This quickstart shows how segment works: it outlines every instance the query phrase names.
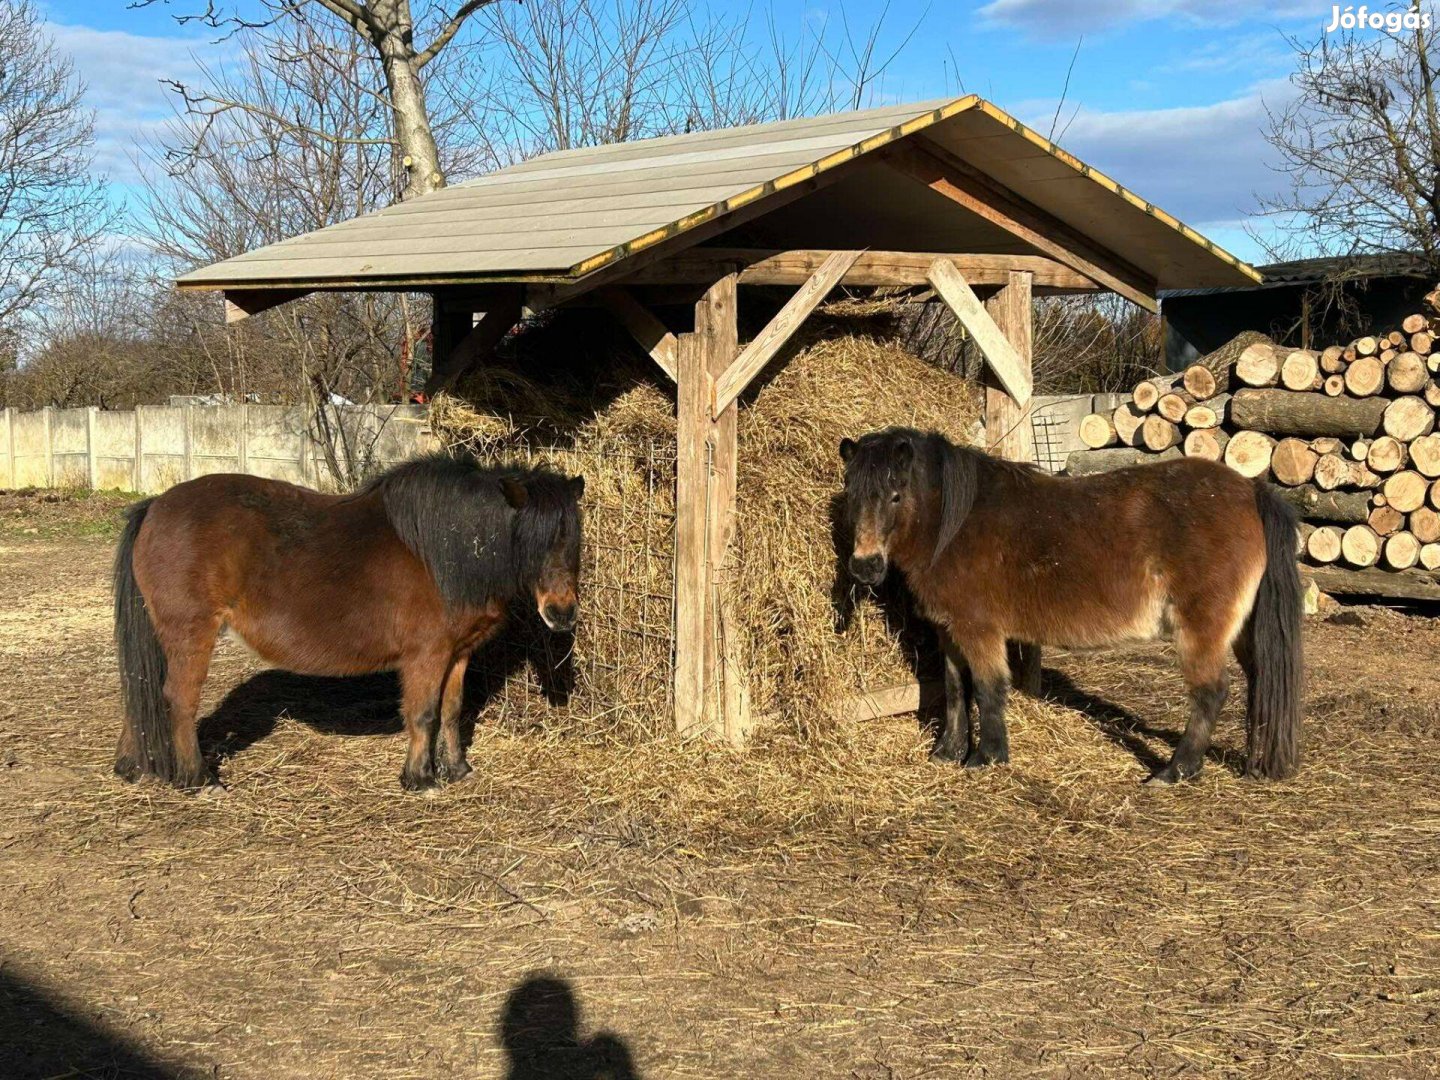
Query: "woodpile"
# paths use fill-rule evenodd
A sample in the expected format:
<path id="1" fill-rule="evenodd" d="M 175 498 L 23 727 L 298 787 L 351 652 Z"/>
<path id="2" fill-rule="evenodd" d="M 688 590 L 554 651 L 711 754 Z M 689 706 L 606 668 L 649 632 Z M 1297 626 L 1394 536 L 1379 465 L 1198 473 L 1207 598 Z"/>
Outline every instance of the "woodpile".
<path id="1" fill-rule="evenodd" d="M 1086 417 L 1079 430 L 1088 450 L 1072 453 L 1067 470 L 1077 476 L 1181 455 L 1221 461 L 1247 477 L 1263 478 L 1278 486 L 1306 523 L 1300 544 L 1301 561 L 1325 570 L 1327 583 L 1343 570 L 1360 571 L 1369 591 L 1389 573 L 1397 582 L 1396 595 L 1412 595 L 1418 574 L 1439 590 L 1440 536 L 1440 438 L 1436 411 L 1440 401 L 1440 288 L 1425 298 L 1429 312 L 1410 314 L 1397 328 L 1317 350 L 1286 348 L 1259 334 L 1247 333 L 1184 371 L 1143 381 L 1119 409 Z"/>

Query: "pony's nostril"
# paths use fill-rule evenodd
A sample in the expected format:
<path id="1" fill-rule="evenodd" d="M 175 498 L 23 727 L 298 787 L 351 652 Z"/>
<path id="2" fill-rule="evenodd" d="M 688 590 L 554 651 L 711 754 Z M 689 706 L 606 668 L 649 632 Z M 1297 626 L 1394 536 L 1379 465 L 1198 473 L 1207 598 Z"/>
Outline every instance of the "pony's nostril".
<path id="1" fill-rule="evenodd" d="M 546 604 L 541 611 L 542 618 L 550 629 L 557 631 L 568 631 L 575 626 L 577 619 L 577 610 L 575 605 L 566 605 Z"/>
<path id="2" fill-rule="evenodd" d="M 885 562 L 882 556 L 876 555 L 854 556 L 850 559 L 850 573 L 856 580 L 866 584 L 875 584 L 883 577 L 885 569 Z"/>

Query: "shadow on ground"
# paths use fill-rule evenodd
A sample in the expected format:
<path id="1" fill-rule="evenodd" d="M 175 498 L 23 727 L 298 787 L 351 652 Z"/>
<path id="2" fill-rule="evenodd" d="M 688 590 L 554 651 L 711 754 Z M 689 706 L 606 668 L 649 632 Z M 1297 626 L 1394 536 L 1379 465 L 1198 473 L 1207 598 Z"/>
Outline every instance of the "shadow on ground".
<path id="1" fill-rule="evenodd" d="M 580 1037 L 581 1021 L 579 1004 L 569 982 L 553 976 L 537 975 L 526 978 L 507 998 L 499 1020 L 498 1034 L 507 1056 L 506 1080 L 640 1080 L 627 1045 L 621 1037 L 602 1031 L 586 1039 Z"/>

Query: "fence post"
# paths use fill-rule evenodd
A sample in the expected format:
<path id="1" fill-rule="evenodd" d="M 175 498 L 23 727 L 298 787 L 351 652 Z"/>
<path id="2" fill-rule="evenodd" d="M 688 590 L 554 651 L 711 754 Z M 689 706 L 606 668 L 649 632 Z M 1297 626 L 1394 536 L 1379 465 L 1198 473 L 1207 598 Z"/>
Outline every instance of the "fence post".
<path id="1" fill-rule="evenodd" d="M 138 493 L 143 493 L 143 454 L 141 414 L 142 406 L 137 403 L 134 408 L 133 414 L 134 420 L 133 447 L 133 490 Z"/>
<path id="2" fill-rule="evenodd" d="M 86 411 L 87 459 L 87 480 L 89 491 L 97 490 L 98 476 L 98 467 L 96 451 L 96 427 L 98 408 L 94 406 L 89 406 Z"/>
<path id="3" fill-rule="evenodd" d="M 183 407 L 183 480 L 187 481 L 194 478 L 192 448 L 192 406 L 187 403 Z"/>
<path id="4" fill-rule="evenodd" d="M 238 471 L 242 474 L 249 474 L 248 450 L 248 404 L 242 401 L 239 406 L 239 426 L 237 446 Z"/>
<path id="5" fill-rule="evenodd" d="M 53 488 L 55 483 L 54 470 L 54 457 L 52 437 L 52 421 L 53 407 L 47 406 L 42 409 L 42 418 L 43 440 L 45 449 L 46 481 L 46 486 Z"/>
<path id="6" fill-rule="evenodd" d="M 15 484 L 16 471 L 15 466 L 14 427 L 14 410 L 8 406 L 4 411 L 5 416 L 8 474 L 5 486 L 13 488 Z"/>

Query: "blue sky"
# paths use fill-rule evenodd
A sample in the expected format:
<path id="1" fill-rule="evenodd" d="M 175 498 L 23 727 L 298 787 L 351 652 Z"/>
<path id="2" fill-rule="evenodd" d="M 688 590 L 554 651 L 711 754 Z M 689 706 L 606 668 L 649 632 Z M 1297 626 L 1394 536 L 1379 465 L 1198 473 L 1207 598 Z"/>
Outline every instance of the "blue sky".
<path id="1" fill-rule="evenodd" d="M 1045 132 L 1050 130 L 1071 59 L 1080 44 L 1056 138 L 1062 145 L 1245 258 L 1262 260 L 1262 252 L 1243 230 L 1256 193 L 1275 186 L 1269 151 L 1261 136 L 1265 104 L 1285 100 L 1291 61 L 1283 33 L 1316 38 L 1331 16 L 1329 2 L 1221 0 L 889 0 L 886 24 L 891 49 L 918 23 L 919 29 L 888 74 L 881 92 L 886 100 L 921 100 L 958 89 L 981 94 Z M 161 78 L 193 79 L 197 59 L 214 61 L 222 50 L 202 28 L 178 26 L 173 15 L 202 5 L 184 0 L 132 10 L 125 0 L 43 0 L 57 45 L 72 56 L 97 115 L 97 161 L 124 192 L 137 140 L 170 115 Z M 884 0 L 772 0 L 778 23 L 793 30 L 844 17 L 852 27 L 867 27 L 887 5 Z"/>

